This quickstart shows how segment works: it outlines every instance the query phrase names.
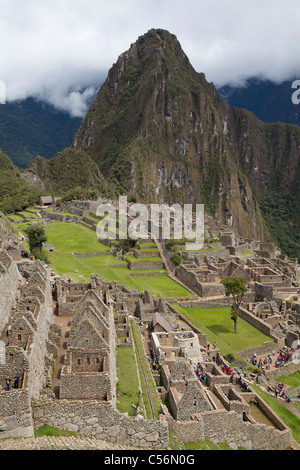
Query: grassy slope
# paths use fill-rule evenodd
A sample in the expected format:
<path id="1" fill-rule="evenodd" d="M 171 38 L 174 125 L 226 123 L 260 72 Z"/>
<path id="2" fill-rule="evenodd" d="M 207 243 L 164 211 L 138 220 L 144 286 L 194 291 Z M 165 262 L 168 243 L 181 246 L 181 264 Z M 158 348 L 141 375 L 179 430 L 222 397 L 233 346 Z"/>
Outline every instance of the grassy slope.
<path id="1" fill-rule="evenodd" d="M 40 191 L 30 185 L 22 178 L 19 170 L 13 164 L 7 155 L 6 155 L 0 151 L 0 176 L 1 174 L 0 183 L 0 211 L 7 213 L 13 212 L 16 210 L 21 210 L 38 201 L 38 196 Z"/>

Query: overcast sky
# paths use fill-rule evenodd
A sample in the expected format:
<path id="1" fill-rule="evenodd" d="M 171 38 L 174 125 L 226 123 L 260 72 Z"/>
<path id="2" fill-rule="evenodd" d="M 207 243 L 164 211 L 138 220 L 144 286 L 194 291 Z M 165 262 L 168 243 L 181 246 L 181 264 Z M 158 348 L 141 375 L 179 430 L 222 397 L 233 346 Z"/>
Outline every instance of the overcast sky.
<path id="1" fill-rule="evenodd" d="M 278 82 L 292 78 L 300 78 L 300 0 L 103 0 L 0 0 L 0 81 L 5 83 L 7 100 L 21 99 L 30 96 L 42 97 L 56 106 L 69 111 L 72 115 L 80 116 L 86 112 L 86 102 L 105 79 L 109 69 L 121 53 L 127 50 L 138 37 L 152 28 L 164 28 L 176 36 L 196 71 L 205 73 L 207 79 L 218 86 L 232 81 L 237 82 L 246 77 L 258 75 Z M 84 95 L 77 90 L 85 88 Z"/>

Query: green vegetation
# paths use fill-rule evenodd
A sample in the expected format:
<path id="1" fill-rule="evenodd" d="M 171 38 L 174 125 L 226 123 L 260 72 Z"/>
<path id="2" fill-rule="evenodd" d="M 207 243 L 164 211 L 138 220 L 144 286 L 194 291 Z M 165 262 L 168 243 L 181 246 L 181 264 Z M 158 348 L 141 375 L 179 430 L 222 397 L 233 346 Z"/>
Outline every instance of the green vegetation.
<path id="1" fill-rule="evenodd" d="M 143 400 L 145 408 L 146 414 L 147 419 L 159 419 L 160 410 L 161 408 L 160 404 L 160 400 L 158 394 L 146 356 L 140 331 L 138 326 L 132 321 L 131 324 L 134 343 L 138 365 L 139 372 L 141 385 L 143 396 Z"/>
<path id="2" fill-rule="evenodd" d="M 75 436 L 78 434 L 77 433 L 69 431 L 62 430 L 45 424 L 45 425 L 35 429 L 34 432 L 34 437 L 37 438 L 44 436 L 55 436 L 53 437 L 62 436 Z"/>
<path id="3" fill-rule="evenodd" d="M 262 214 L 265 220 L 271 236 L 279 245 L 283 254 L 285 254 L 292 258 L 296 258 L 300 259 L 300 231 L 299 188 L 295 188 L 294 192 L 290 194 L 283 194 L 273 191 L 268 192 L 260 201 L 260 206 Z M 299 177 L 297 181 L 299 182 Z"/>
<path id="4" fill-rule="evenodd" d="M 13 102 L 7 102 L 5 106 L 0 106 L 0 120 L 6 125 L 0 126 L 0 138 L 2 150 L 9 155 L 15 165 L 23 169 L 27 168 L 31 160 L 37 155 L 42 155 L 46 158 L 51 158 L 58 152 L 71 144 L 75 134 L 83 119 L 77 117 L 73 118 L 67 112 L 59 111 L 44 101 L 42 102 L 32 98 L 28 98 L 24 100 Z"/>
<path id="5" fill-rule="evenodd" d="M 21 211 L 29 206 L 37 203 L 40 195 L 41 191 L 31 185 L 22 177 L 20 172 L 17 167 L 15 167 L 7 155 L 6 155 L 0 151 L 0 172 L 1 176 L 0 181 L 0 211 L 6 214 L 15 212 L 16 211 Z"/>
<path id="6" fill-rule="evenodd" d="M 300 386 L 300 369 L 292 374 L 288 375 L 284 375 L 276 378 L 276 382 L 281 382 L 288 386 L 289 386 L 293 389 L 294 389 Z"/>
<path id="7" fill-rule="evenodd" d="M 223 356 L 230 354 L 236 360 L 243 360 L 238 352 L 249 349 L 262 346 L 264 342 L 268 341 L 273 342 L 271 339 L 263 334 L 243 319 L 239 317 L 239 333 L 237 334 L 233 331 L 230 315 L 231 307 L 211 308 L 203 308 L 183 307 L 173 304 L 177 311 L 181 313 L 190 322 L 201 331 L 207 335 L 207 339 L 210 344 L 216 343 Z"/>
<path id="8" fill-rule="evenodd" d="M 234 304 L 231 308 L 230 313 L 230 317 L 234 323 L 234 330 L 237 334 L 237 329 L 238 309 L 242 301 L 243 297 L 247 290 L 246 282 L 244 278 L 236 277 L 229 277 L 221 281 L 225 288 L 225 293 L 228 295 L 232 295 Z"/>
<path id="9" fill-rule="evenodd" d="M 141 406 L 140 401 L 139 386 L 135 358 L 133 349 L 129 346 L 119 346 L 117 350 L 116 364 L 118 380 L 116 391 L 117 389 L 117 409 L 123 413 L 128 412 L 128 416 L 136 416 L 136 410 L 132 405 L 139 407 Z"/>
<path id="10" fill-rule="evenodd" d="M 43 243 L 47 242 L 47 238 L 45 232 L 44 227 L 40 225 L 31 225 L 33 226 L 28 226 L 25 231 L 26 234 L 28 238 L 29 246 L 31 251 L 34 249 L 42 249 Z"/>
<path id="11" fill-rule="evenodd" d="M 135 289 L 141 291 L 147 289 L 151 290 L 154 294 L 168 298 L 173 297 L 188 297 L 193 295 L 193 294 L 170 278 L 165 269 L 153 270 L 154 269 L 129 271 L 126 261 L 117 259 L 114 255 L 109 253 L 109 247 L 99 242 L 95 232 L 85 226 L 75 223 L 54 222 L 48 224 L 46 231 L 47 241 L 54 246 L 54 251 L 48 254 L 49 260 L 53 268 L 58 274 L 71 279 L 75 282 L 86 282 L 90 280 L 91 274 L 98 273 L 101 278 L 107 282 L 115 280 L 131 289 Z M 102 252 L 103 256 L 80 257 L 76 257 L 74 253 L 97 253 Z M 25 235 L 26 224 L 18 224 L 17 229 Z M 161 272 L 166 274 L 159 276 L 134 276 L 134 274 L 156 274 Z"/>

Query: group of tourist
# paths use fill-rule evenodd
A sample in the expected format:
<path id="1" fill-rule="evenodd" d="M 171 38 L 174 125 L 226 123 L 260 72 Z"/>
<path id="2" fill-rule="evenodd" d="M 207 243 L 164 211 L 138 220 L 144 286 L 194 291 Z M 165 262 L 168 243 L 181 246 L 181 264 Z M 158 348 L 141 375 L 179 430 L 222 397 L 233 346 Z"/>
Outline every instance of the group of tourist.
<path id="1" fill-rule="evenodd" d="M 236 379 L 236 385 L 239 385 L 242 392 L 250 392 L 252 391 L 251 388 L 248 383 L 244 380 L 243 380 L 241 376 L 237 376 Z M 232 379 L 233 381 L 233 376 Z"/>
<path id="2" fill-rule="evenodd" d="M 196 367 L 195 372 L 199 380 L 205 385 L 206 385 L 207 377 L 206 373 L 203 370 L 199 362 L 198 363 Z"/>
<path id="3" fill-rule="evenodd" d="M 288 350 L 285 345 L 282 351 L 280 351 L 279 355 L 275 363 L 275 367 L 281 367 L 283 366 L 292 359 L 292 354 L 288 352 Z"/>
<path id="4" fill-rule="evenodd" d="M 5 378 L 6 388 L 7 391 L 10 391 L 11 389 L 11 376 L 10 378 L 9 376 Z M 14 384 L 13 388 L 18 389 L 19 387 L 20 376 L 17 375 L 14 380 Z"/>
<path id="5" fill-rule="evenodd" d="M 249 361 L 249 363 L 257 367 L 262 370 L 262 373 L 265 374 L 266 370 L 269 370 L 274 361 L 274 367 L 278 368 L 284 366 L 287 362 L 291 360 L 292 356 L 292 354 L 288 352 L 288 349 L 285 345 L 284 348 L 280 351 L 278 356 L 276 360 L 274 359 L 275 353 L 275 351 L 263 358 L 257 358 L 256 353 L 253 354 Z"/>
<path id="6" fill-rule="evenodd" d="M 289 403 L 291 401 L 289 396 L 286 393 L 284 389 L 284 383 L 275 382 L 275 396 L 276 398 L 279 397 L 283 399 L 287 402 Z M 268 391 L 269 393 L 269 388 Z"/>
<path id="7" fill-rule="evenodd" d="M 157 356 L 153 350 L 151 348 L 150 350 L 150 354 L 151 355 L 147 354 L 148 363 L 152 365 L 152 369 L 158 371 L 159 371 L 159 362 Z"/>
<path id="8" fill-rule="evenodd" d="M 21 256 L 22 258 L 26 258 L 32 260 L 36 259 L 35 258 L 35 256 L 29 253 L 25 250 L 21 250 Z"/>
<path id="9" fill-rule="evenodd" d="M 275 351 L 273 351 L 272 354 L 268 354 L 265 358 L 259 358 L 258 360 L 256 353 L 253 354 L 249 361 L 249 363 L 259 368 L 263 371 L 265 369 L 270 369 L 271 364 L 273 363 L 273 358 L 271 357 L 275 355 Z"/>

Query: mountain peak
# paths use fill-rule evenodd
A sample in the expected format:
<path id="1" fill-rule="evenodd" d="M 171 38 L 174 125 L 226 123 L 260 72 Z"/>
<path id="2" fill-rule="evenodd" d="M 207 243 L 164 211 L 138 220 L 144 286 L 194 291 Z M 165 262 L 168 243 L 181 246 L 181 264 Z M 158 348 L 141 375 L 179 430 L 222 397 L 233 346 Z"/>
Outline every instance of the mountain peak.
<path id="1" fill-rule="evenodd" d="M 278 183 L 273 175 L 276 162 L 271 168 L 270 161 L 282 162 L 282 144 L 287 150 L 297 147 L 300 136 L 295 130 L 293 137 L 287 127 L 280 129 L 270 128 L 256 118 L 252 113 L 239 110 L 233 110 L 224 102 L 214 86 L 206 81 L 204 74 L 196 72 L 175 36 L 164 29 L 153 29 L 138 38 L 126 52 L 122 53 L 110 70 L 107 77 L 74 139 L 73 147 L 85 151 L 98 165 L 105 179 L 116 188 L 119 194 L 126 194 L 142 202 L 161 203 L 204 203 L 206 212 L 235 227 L 242 236 L 263 238 L 264 227 L 257 201 L 266 190 L 266 182 Z M 281 181 L 284 181 L 284 171 L 289 177 L 289 182 L 294 181 L 296 170 L 288 173 L 289 164 L 279 163 L 283 169 Z M 291 153 L 289 159 L 293 168 L 297 168 L 297 158 Z M 289 139 L 293 141 L 289 146 Z"/>

